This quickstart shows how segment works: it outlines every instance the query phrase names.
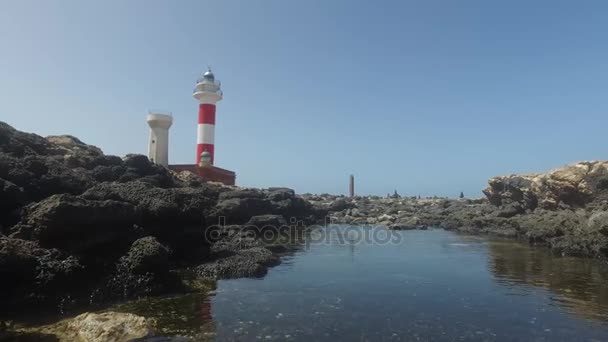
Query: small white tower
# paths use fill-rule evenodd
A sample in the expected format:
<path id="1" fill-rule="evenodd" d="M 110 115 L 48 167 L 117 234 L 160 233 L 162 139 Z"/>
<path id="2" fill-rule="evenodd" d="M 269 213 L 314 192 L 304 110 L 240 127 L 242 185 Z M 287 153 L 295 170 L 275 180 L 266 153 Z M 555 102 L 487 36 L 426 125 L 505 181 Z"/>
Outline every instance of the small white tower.
<path id="1" fill-rule="evenodd" d="M 150 127 L 150 131 L 148 155 L 149 159 L 154 163 L 168 167 L 168 159 L 169 129 L 171 127 L 173 119 L 171 113 L 148 112 L 147 121 Z"/>

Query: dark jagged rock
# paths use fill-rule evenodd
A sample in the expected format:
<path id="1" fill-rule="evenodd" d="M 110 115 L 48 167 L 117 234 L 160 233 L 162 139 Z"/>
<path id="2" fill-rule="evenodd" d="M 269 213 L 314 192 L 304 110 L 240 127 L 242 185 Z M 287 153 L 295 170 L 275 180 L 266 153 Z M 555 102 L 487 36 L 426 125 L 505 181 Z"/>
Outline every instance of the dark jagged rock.
<path id="1" fill-rule="evenodd" d="M 169 268 L 169 257 L 171 253 L 170 249 L 160 243 L 153 237 L 145 237 L 137 240 L 133 243 L 128 253 L 120 261 L 121 268 L 123 268 L 131 273 L 138 274 L 142 274 L 148 272 L 161 273 L 168 272 Z"/>
<path id="2" fill-rule="evenodd" d="M 95 200 L 111 199 L 130 203 L 138 207 L 142 215 L 143 224 L 150 224 L 155 225 L 167 223 L 177 224 L 193 224 L 200 225 L 204 224 L 204 217 L 211 214 L 211 210 L 217 201 L 218 193 L 213 187 L 206 186 L 195 188 L 159 188 L 151 184 L 139 181 L 124 183 L 103 183 L 89 189 L 81 196 L 86 199 Z"/>
<path id="3" fill-rule="evenodd" d="M 198 275 L 204 278 L 217 279 L 226 279 L 244 277 L 260 277 L 266 274 L 268 267 L 279 263 L 279 258 L 269 250 L 262 247 L 253 247 L 253 248 L 242 250 L 233 255 L 219 259 L 213 261 L 199 266 L 195 270 Z"/>
<path id="4" fill-rule="evenodd" d="M 146 156 L 133 154 L 130 154 L 124 157 L 124 165 L 126 168 L 125 173 L 119 177 L 118 181 L 123 182 L 127 182 L 135 180 L 138 180 L 149 183 L 155 186 L 164 188 L 173 187 L 176 185 L 175 181 L 169 170 L 161 166 L 152 163 Z"/>
<path id="5" fill-rule="evenodd" d="M 307 225 L 315 222 L 315 218 L 324 216 L 327 211 L 320 209 L 314 208 L 311 204 L 300 197 L 296 196 L 292 196 L 276 201 L 271 201 L 273 213 L 284 216 L 286 218 L 291 222 L 300 221 L 304 221 Z"/>
<path id="6" fill-rule="evenodd" d="M 129 234 L 135 224 L 140 221 L 140 213 L 135 206 L 129 203 L 115 200 L 90 200 L 70 195 L 65 194 L 61 195 L 54 195 L 40 202 L 32 204 L 25 208 L 22 223 L 16 227 L 15 232 L 10 236 L 40 241 L 42 246 L 62 249 L 78 253 L 90 249 L 120 241 Z"/>
<path id="7" fill-rule="evenodd" d="M 107 285 L 100 293 L 96 293 L 96 300 L 101 301 L 116 298 L 129 298 L 139 296 L 157 295 L 177 290 L 181 288 L 181 283 L 177 275 L 170 272 L 171 267 L 170 260 L 171 250 L 159 242 L 153 237 L 145 237 L 137 240 L 133 243 L 125 256 L 121 257 L 117 263 L 115 272 L 108 281 Z"/>
<path id="8" fill-rule="evenodd" d="M 570 233 L 578 227 L 587 222 L 584 212 L 577 213 L 570 211 L 552 211 L 540 209 L 533 213 L 519 217 L 516 222 L 518 222 L 522 235 L 532 243 L 543 244 L 554 238 L 563 236 Z"/>
<path id="9" fill-rule="evenodd" d="M 10 238 L 0 237 L 0 286 L 0 300 L 3 304 L 2 309 L 10 310 L 21 305 L 42 304 L 57 305 L 62 297 L 78 290 L 80 280 L 84 275 L 84 269 L 79 260 L 56 249 L 49 249 L 41 248 L 37 242 Z"/>
<path id="10" fill-rule="evenodd" d="M 171 247 L 175 252 L 175 257 L 192 258 L 197 258 L 205 254 L 206 242 L 204 238 L 207 226 L 217 222 L 215 216 L 218 193 L 217 189 L 211 186 L 204 185 L 196 188 L 187 187 L 175 188 L 158 188 L 151 184 L 138 181 L 124 183 L 102 183 L 88 190 L 81 197 L 92 200 L 109 199 L 126 202 L 135 206 L 141 215 L 141 220 L 136 222 L 146 234 L 154 236 Z"/>
<path id="11" fill-rule="evenodd" d="M 267 189 L 268 194 L 267 196 L 269 200 L 274 201 L 280 201 L 288 199 L 291 199 L 295 197 L 295 192 L 293 189 L 282 187 L 275 187 L 271 188 Z"/>
<path id="12" fill-rule="evenodd" d="M 47 152 L 48 142 L 43 138 L 35 134 L 22 132 L 17 130 L 5 123 L 0 121 L 0 151 L 16 157 L 23 157 L 27 155 L 45 154 Z"/>
<path id="13" fill-rule="evenodd" d="M 278 230 L 283 227 L 287 227 L 288 223 L 281 215 L 260 215 L 252 217 L 247 223 L 246 226 L 260 232 L 266 228 Z"/>
<path id="14" fill-rule="evenodd" d="M 81 193 L 89 187 L 93 185 L 93 179 L 82 169 L 71 169 L 66 166 L 55 158 L 35 155 L 29 155 L 18 159 L 4 154 L 0 154 L 0 177 L 15 184 L 24 190 L 24 199 L 28 202 L 36 201 L 47 197 L 54 194 L 64 193 L 77 194 Z"/>
<path id="15" fill-rule="evenodd" d="M 260 190 L 256 189 L 239 189 L 223 192 L 219 196 L 219 200 L 221 201 L 233 199 L 265 199 L 264 193 Z"/>
<path id="16" fill-rule="evenodd" d="M 66 166 L 72 168 L 83 167 L 81 168 L 89 169 L 97 165 L 104 165 L 106 160 L 101 149 L 91 145 L 87 145 L 77 138 L 69 135 L 64 135 L 60 136 L 50 136 L 45 138 L 49 143 L 46 150 L 46 154 L 50 156 L 58 156 L 63 159 Z"/>
<path id="17" fill-rule="evenodd" d="M 496 216 L 499 217 L 508 218 L 513 217 L 517 215 L 522 214 L 526 211 L 523 205 L 518 202 L 514 202 L 502 206 L 501 209 L 496 212 Z"/>
<path id="18" fill-rule="evenodd" d="M 273 212 L 272 202 L 264 198 L 253 198 L 238 198 L 220 199 L 216 207 L 216 215 L 218 218 L 224 218 L 227 224 L 242 224 L 248 221 L 251 217 L 268 213 Z"/>
<path id="19" fill-rule="evenodd" d="M 328 206 L 328 211 L 333 212 L 354 208 L 354 205 L 350 202 L 343 198 L 339 198 L 331 202 Z"/>
<path id="20" fill-rule="evenodd" d="M 589 229 L 600 233 L 608 237 L 608 211 L 598 211 L 593 213 L 589 218 L 587 224 Z"/>
<path id="21" fill-rule="evenodd" d="M 11 226 L 18 221 L 18 209 L 26 203 L 26 197 L 22 188 L 9 181 L 0 178 L 0 234 L 5 233 L 1 227 L 6 226 L 6 227 Z"/>
<path id="22" fill-rule="evenodd" d="M 219 258 L 223 256 L 230 256 L 244 249 L 249 249 L 255 247 L 264 247 L 264 243 L 259 239 L 257 237 L 255 232 L 247 229 L 247 226 L 235 225 L 230 225 L 228 226 L 217 227 L 208 236 L 211 242 L 210 253 L 210 258 L 213 259 Z"/>
<path id="23" fill-rule="evenodd" d="M 413 216 L 403 221 L 399 221 L 391 225 L 390 224 L 390 229 L 397 230 L 405 230 L 422 229 L 426 229 L 427 227 L 423 222 L 421 219 L 416 216 Z"/>
<path id="24" fill-rule="evenodd" d="M 293 190 L 285 188 L 271 188 L 265 191 L 254 189 L 243 189 L 220 192 L 219 199 L 213 219 L 217 221 L 222 217 L 226 224 L 243 224 L 247 222 L 254 216 L 269 214 L 280 215 L 290 221 L 301 221 L 308 224 L 313 222 L 327 212 L 316 208 L 301 197 L 295 195 Z"/>

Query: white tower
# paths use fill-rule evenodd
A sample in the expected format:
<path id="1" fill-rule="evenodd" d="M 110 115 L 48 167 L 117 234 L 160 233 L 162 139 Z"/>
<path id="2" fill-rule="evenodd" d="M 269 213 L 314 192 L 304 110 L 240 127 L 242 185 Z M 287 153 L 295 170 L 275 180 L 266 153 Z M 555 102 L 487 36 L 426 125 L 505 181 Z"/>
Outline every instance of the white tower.
<path id="1" fill-rule="evenodd" d="M 148 155 L 149 159 L 154 163 L 168 167 L 168 159 L 169 129 L 172 124 L 172 115 L 168 113 L 148 112 L 147 121 L 150 127 L 150 131 Z"/>

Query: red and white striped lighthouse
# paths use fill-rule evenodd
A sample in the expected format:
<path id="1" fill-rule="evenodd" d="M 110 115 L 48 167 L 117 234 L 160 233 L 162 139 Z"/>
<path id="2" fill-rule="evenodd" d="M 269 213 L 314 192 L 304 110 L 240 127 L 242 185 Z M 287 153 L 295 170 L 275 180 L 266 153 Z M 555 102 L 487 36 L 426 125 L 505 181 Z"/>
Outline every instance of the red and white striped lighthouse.
<path id="1" fill-rule="evenodd" d="M 215 153 L 214 148 L 214 143 L 216 104 L 223 98 L 223 94 L 221 90 L 221 83 L 215 79 L 214 75 L 210 69 L 201 76 L 198 80 L 192 96 L 199 102 L 197 137 L 196 164 L 200 165 L 201 155 L 205 151 L 210 154 L 210 160 L 213 166 Z"/>

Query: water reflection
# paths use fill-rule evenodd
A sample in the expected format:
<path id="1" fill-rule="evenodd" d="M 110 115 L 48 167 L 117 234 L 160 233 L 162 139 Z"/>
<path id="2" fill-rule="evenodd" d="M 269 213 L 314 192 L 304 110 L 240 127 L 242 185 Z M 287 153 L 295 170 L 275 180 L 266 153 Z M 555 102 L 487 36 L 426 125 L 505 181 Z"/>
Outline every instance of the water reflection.
<path id="1" fill-rule="evenodd" d="M 568 312 L 589 319 L 605 321 L 608 317 L 608 265 L 592 259 L 569 257 L 561 257 L 553 255 L 545 248 L 530 248 L 529 246 L 511 241 L 499 240 L 492 240 L 487 244 L 489 257 L 488 259 L 489 267 L 496 281 L 505 286 L 522 291 L 527 286 L 535 286 L 548 289 L 554 294 L 551 298 L 555 304 L 561 306 Z"/>

